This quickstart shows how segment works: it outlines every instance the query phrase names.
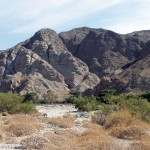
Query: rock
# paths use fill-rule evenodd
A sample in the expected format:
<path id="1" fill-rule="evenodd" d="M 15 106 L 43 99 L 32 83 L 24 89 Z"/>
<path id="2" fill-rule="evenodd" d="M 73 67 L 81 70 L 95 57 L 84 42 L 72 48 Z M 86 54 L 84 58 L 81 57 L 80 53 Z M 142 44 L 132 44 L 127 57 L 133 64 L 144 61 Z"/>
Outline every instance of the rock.
<path id="1" fill-rule="evenodd" d="M 148 73 L 146 73 L 146 79 L 139 77 L 138 73 L 133 80 L 140 84 L 136 84 L 132 82 L 128 84 L 124 83 L 122 78 L 120 74 L 126 74 L 126 77 L 128 76 L 126 69 L 130 67 L 131 69 L 131 73 L 134 67 L 131 67 L 136 62 L 142 58 L 148 56 L 150 51 L 150 30 L 144 31 L 134 32 L 129 34 L 123 35 L 108 30 L 102 29 L 97 29 L 89 28 L 83 27 L 85 28 L 80 28 L 74 29 L 70 31 L 60 33 L 59 36 L 70 52 L 76 57 L 80 59 L 88 65 L 89 71 L 97 75 L 101 80 L 100 84 L 97 85 L 95 89 L 100 90 L 106 88 L 112 88 L 110 87 L 117 88 L 120 92 L 122 88 L 123 89 L 128 88 L 128 91 L 135 91 L 136 88 L 141 91 L 145 90 L 149 90 L 149 80 Z M 130 77 L 126 78 L 127 83 L 131 82 Z M 142 71 L 140 66 L 139 68 L 136 68 L 139 72 Z M 86 94 L 93 93 L 88 89 Z M 147 61 L 147 65 L 150 69 L 150 65 Z M 116 83 L 116 86 L 112 86 L 112 83 Z M 144 79 L 146 82 L 148 83 L 144 83 Z M 139 80 L 143 80 L 142 82 Z M 137 86 L 135 89 L 135 85 Z"/>
<path id="2" fill-rule="evenodd" d="M 29 39 L 5 51 L 0 51 L 0 91 L 6 92 L 10 91 L 17 92 L 21 94 L 24 94 L 28 92 L 37 92 L 41 99 L 46 94 L 49 89 L 57 95 L 59 100 L 62 100 L 67 97 L 70 91 L 78 91 L 89 94 L 93 93 L 99 89 L 110 88 L 115 88 L 120 91 L 140 91 L 149 90 L 149 70 L 150 66 L 149 62 L 150 46 L 150 31 L 141 31 L 123 35 L 104 29 L 95 29 L 85 27 L 81 28 L 77 28 L 70 31 L 58 34 L 54 31 L 50 29 L 42 29 L 36 33 Z"/>
<path id="3" fill-rule="evenodd" d="M 50 29 L 43 29 L 34 34 L 34 36 L 24 42 L 21 43 L 12 48 L 7 51 L 0 53 L 0 61 L 1 65 L 0 70 L 0 91 L 13 91 L 18 92 L 22 94 L 29 92 L 37 92 L 41 98 L 48 90 L 52 91 L 58 96 L 60 100 L 65 98 L 68 94 L 70 90 L 77 90 L 82 87 L 82 92 L 89 88 L 93 88 L 99 83 L 100 79 L 95 75 L 89 72 L 88 66 L 80 60 L 76 58 L 68 51 L 66 47 L 58 36 L 56 32 Z M 87 81 L 88 77 L 91 80 Z M 3 85 L 7 85 L 4 87 Z"/>

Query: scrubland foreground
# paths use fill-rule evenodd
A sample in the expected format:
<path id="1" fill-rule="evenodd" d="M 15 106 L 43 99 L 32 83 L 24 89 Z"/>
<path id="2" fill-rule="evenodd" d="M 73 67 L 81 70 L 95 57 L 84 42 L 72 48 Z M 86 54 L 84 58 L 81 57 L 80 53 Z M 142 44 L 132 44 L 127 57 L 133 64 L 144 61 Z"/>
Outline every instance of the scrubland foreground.
<path id="1" fill-rule="evenodd" d="M 0 125 L 0 149 L 26 149 L 30 150 L 34 149 L 45 150 L 80 150 L 78 149 L 85 150 L 149 150 L 150 148 L 149 139 L 150 141 L 150 135 L 149 131 L 150 125 L 134 117 L 126 110 L 121 110 L 111 114 L 107 116 L 104 124 L 100 125 L 96 123 L 94 119 L 90 121 L 79 121 L 67 114 L 66 116 L 62 117 L 53 118 L 44 116 L 44 115 L 38 113 L 33 115 L 21 114 L 10 115 L 5 113 L 1 114 Z M 98 116 L 94 115 L 94 117 Z"/>
<path id="2" fill-rule="evenodd" d="M 67 104 L 59 104 L 43 105 L 39 105 L 36 107 L 38 111 L 35 111 L 35 108 L 31 102 L 20 102 L 18 95 L 9 93 L 7 98 L 11 97 L 11 101 L 14 97 L 14 99 L 18 98 L 19 99 L 15 101 L 13 100 L 13 103 L 18 106 L 17 109 L 13 107 L 12 103 L 8 103 L 4 101 L 6 95 L 0 93 L 0 107 L 1 111 L 0 116 L 0 149 L 3 150 L 9 149 L 13 150 L 17 149 L 38 150 L 150 150 L 150 126 L 149 122 L 150 116 L 149 97 L 149 93 L 141 95 L 127 94 L 117 94 L 112 90 L 105 90 L 100 93 L 97 97 L 84 97 L 77 93 L 72 96 L 67 100 Z M 32 110 L 27 113 L 29 109 L 25 109 L 22 113 L 19 109 L 24 108 L 23 105 L 31 105 Z M 11 108 L 10 113 L 6 110 Z M 70 102 L 74 104 L 68 104 Z"/>

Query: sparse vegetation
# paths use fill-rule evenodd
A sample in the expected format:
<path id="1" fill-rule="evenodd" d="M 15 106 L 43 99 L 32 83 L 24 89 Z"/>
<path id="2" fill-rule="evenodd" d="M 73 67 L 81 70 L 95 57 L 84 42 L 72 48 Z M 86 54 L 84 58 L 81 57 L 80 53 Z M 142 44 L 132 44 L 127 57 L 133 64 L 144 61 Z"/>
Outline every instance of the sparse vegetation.
<path id="1" fill-rule="evenodd" d="M 146 91 L 140 95 L 142 96 L 140 97 L 147 99 L 149 103 L 150 101 L 150 91 Z"/>
<path id="2" fill-rule="evenodd" d="M 26 93 L 24 96 L 23 102 L 29 102 L 36 103 L 34 104 L 40 103 L 39 97 L 38 97 L 37 93 L 32 92 L 30 93 Z"/>
<path id="3" fill-rule="evenodd" d="M 95 111 L 100 110 L 99 114 L 101 117 L 98 117 L 102 119 L 103 117 L 103 122 L 105 117 L 115 111 L 117 111 L 123 109 L 128 109 L 129 112 L 133 115 L 145 121 L 150 122 L 150 103 L 148 102 L 149 94 L 147 91 L 145 94 L 142 94 L 143 96 L 135 94 L 116 94 L 118 93 L 114 90 L 110 89 L 111 90 L 107 89 L 100 92 L 100 94 L 96 97 L 92 96 L 88 97 L 84 97 L 79 95 L 75 96 L 75 95 L 70 97 L 70 98 L 68 101 L 76 105 L 75 106 L 75 107 L 83 111 Z"/>
<path id="4" fill-rule="evenodd" d="M 61 118 L 48 118 L 46 121 L 46 123 L 55 127 L 64 128 L 70 128 L 74 126 L 74 124 L 75 124 L 73 119 L 69 117 L 65 117 Z"/>
<path id="5" fill-rule="evenodd" d="M 0 107 L 1 112 L 0 133 L 0 142 L 7 141 L 8 143 L 8 139 L 20 138 L 19 142 L 24 149 L 38 149 L 43 150 L 54 149 L 59 150 L 63 149 L 70 150 L 79 150 L 77 149 L 86 150 L 100 150 L 109 150 L 113 149 L 115 150 L 123 148 L 119 142 L 124 140 L 131 143 L 126 148 L 135 150 L 148 150 L 150 146 L 148 142 L 150 140 L 150 136 L 148 132 L 149 127 L 150 113 L 150 104 L 147 97 L 140 96 L 143 94 L 118 94 L 113 90 L 105 90 L 97 97 L 92 96 L 88 97 L 82 96 L 79 92 L 72 95 L 68 101 L 72 103 L 81 111 L 91 111 L 92 117 L 92 122 L 88 121 L 82 122 L 76 121 L 72 118 L 70 114 L 67 114 L 63 117 L 55 118 L 43 117 L 42 114 L 37 114 L 33 116 L 25 114 L 31 111 L 30 104 L 36 103 L 37 97 L 33 93 L 29 93 L 25 96 L 21 96 L 17 94 L 9 93 L 0 93 L 0 101 L 2 105 Z M 53 130 L 53 132 L 49 132 L 49 130 Z M 15 109 L 14 105 L 18 106 Z M 22 109 L 22 112 L 17 110 Z M 12 100 L 11 104 L 8 103 Z M 6 111 L 10 109 L 12 111 Z M 12 114 L 14 113 L 20 113 L 18 114 Z"/>
<path id="6" fill-rule="evenodd" d="M 98 110 L 99 102 L 95 99 L 97 98 L 93 96 L 89 97 L 84 97 L 81 96 L 77 97 L 71 97 L 69 101 L 70 102 L 76 105 L 74 106 L 80 110 L 85 111 L 91 111 Z"/>
<path id="7" fill-rule="evenodd" d="M 29 137 L 25 139 L 24 138 L 21 142 L 21 146 L 22 144 L 23 149 L 30 149 L 43 150 L 41 149 L 45 146 L 44 145 L 48 144 L 48 142 L 44 137 L 32 136 L 33 137 Z"/>
<path id="8" fill-rule="evenodd" d="M 7 123 L 7 130 L 10 134 L 10 136 L 15 136 L 19 137 L 21 136 L 30 135 L 39 129 L 40 129 L 40 125 L 37 120 L 33 117 L 28 115 L 20 114 L 16 115 L 14 115 L 9 118 L 8 119 L 5 123 L 6 125 Z"/>
<path id="9" fill-rule="evenodd" d="M 30 102 L 25 102 L 24 104 L 23 100 L 23 96 L 18 95 L 20 94 L 16 94 L 9 92 L 7 93 L 0 93 L 0 111 L 1 113 L 6 112 L 11 113 L 9 114 L 18 113 L 31 113 L 36 112 L 35 106 Z"/>

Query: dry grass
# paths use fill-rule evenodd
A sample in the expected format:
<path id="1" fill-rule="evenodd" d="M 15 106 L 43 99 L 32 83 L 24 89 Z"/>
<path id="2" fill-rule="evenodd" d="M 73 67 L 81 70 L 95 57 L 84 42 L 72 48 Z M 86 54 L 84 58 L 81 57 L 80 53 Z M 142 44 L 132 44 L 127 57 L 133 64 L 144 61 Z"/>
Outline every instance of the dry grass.
<path id="1" fill-rule="evenodd" d="M 46 121 L 46 123 L 55 126 L 53 127 L 66 128 L 70 128 L 74 126 L 75 124 L 74 120 L 72 118 L 68 117 L 64 117 L 62 118 L 48 118 Z"/>
<path id="2" fill-rule="evenodd" d="M 106 122 L 104 126 L 106 129 L 110 129 L 114 127 L 122 127 L 135 126 L 139 126 L 145 128 L 145 129 L 149 127 L 149 124 L 145 122 L 141 121 L 141 120 L 134 117 L 130 114 L 128 110 L 119 110 L 121 111 L 114 112 L 108 116 L 106 118 Z"/>
<path id="3" fill-rule="evenodd" d="M 18 136 L 23 136 L 30 135 L 39 129 L 40 129 L 41 126 L 40 126 L 38 122 L 34 117 L 28 115 L 20 114 L 16 114 L 18 115 L 14 115 L 10 117 L 9 117 L 6 123 L 8 127 L 7 126 L 7 131 L 8 131 L 10 135 L 20 137 Z"/>
<path id="4" fill-rule="evenodd" d="M 142 136 L 146 135 L 145 129 L 143 127 L 137 126 L 131 126 L 127 127 L 117 127 L 112 129 L 110 133 L 112 136 L 122 139 L 131 140 L 139 140 L 143 137 Z"/>
<path id="5" fill-rule="evenodd" d="M 144 136 L 146 136 L 146 131 L 149 127 L 149 124 L 142 121 L 138 119 L 133 117 L 127 110 L 122 110 L 115 112 L 111 114 L 106 118 L 106 122 L 104 126 L 107 129 L 109 129 L 111 135 L 118 138 L 122 139 L 133 140 L 139 140 Z"/>
<path id="6" fill-rule="evenodd" d="M 3 141 L 5 139 L 6 135 L 5 129 L 3 125 L 0 125 L 0 141 Z"/>
<path id="7" fill-rule="evenodd" d="M 150 150 L 150 145 L 149 141 L 141 142 L 143 141 L 139 141 L 137 142 L 133 142 L 130 147 L 129 150 Z"/>
<path id="8" fill-rule="evenodd" d="M 109 136 L 108 132 L 98 125 L 93 123 L 88 123 L 88 122 L 84 124 L 84 128 L 85 127 L 88 129 L 82 134 L 81 135 L 78 139 L 77 139 L 75 144 L 79 147 L 83 149 L 93 150 L 94 149 L 99 150 L 97 149 L 104 150 L 112 149 L 114 145 L 113 144 L 114 139 L 110 136 Z"/>
<path id="9" fill-rule="evenodd" d="M 57 131 L 56 135 L 55 133 L 48 133 L 44 136 L 49 140 L 50 145 L 54 145 L 56 147 L 63 148 L 65 149 L 66 147 L 70 147 L 76 138 L 76 136 L 70 132 L 66 130 L 64 131 Z"/>
<path id="10" fill-rule="evenodd" d="M 22 140 L 20 143 L 22 145 L 23 149 L 25 149 L 29 150 L 34 149 L 39 150 L 37 149 L 41 150 L 44 146 L 48 144 L 47 138 L 46 140 L 45 138 L 41 137 L 33 136 L 35 137 L 30 137 Z"/>
<path id="11" fill-rule="evenodd" d="M 131 143 L 131 147 L 128 148 L 128 150 L 150 150 L 150 144 L 147 143 L 150 141 L 150 136 L 146 133 L 148 128 L 149 128 L 149 124 L 146 123 L 131 116 L 127 110 L 120 110 L 122 111 L 115 112 L 109 115 L 106 119 L 106 122 L 103 127 L 98 124 L 87 121 L 83 122 L 82 121 L 83 127 L 87 130 L 83 132 L 78 132 L 72 128 L 76 124 L 73 119 L 69 117 L 57 118 L 48 118 L 42 121 L 42 123 L 49 124 L 55 127 L 52 132 L 47 132 L 43 135 L 38 132 L 40 136 L 38 137 L 33 135 L 37 130 L 41 128 L 39 121 L 36 116 L 32 116 L 20 114 L 16 115 L 10 115 L 4 116 L 4 118 L 0 123 L 0 141 L 5 140 L 9 137 L 11 139 L 16 138 L 17 140 L 20 139 L 18 143 L 20 142 L 24 149 L 33 150 L 31 149 L 48 150 L 113 150 L 118 150 L 122 149 L 120 142 L 125 140 L 128 144 L 127 140 L 131 140 L 128 142 Z M 27 136 L 28 137 L 20 137 L 21 136 Z M 118 139 L 115 138 L 120 138 Z"/>
<path id="12" fill-rule="evenodd" d="M 110 150 L 114 147 L 113 142 L 114 144 L 114 140 L 108 133 L 108 132 L 98 125 L 96 124 L 86 122 L 84 125 L 87 129 L 85 132 L 81 133 L 77 133 L 77 132 L 70 129 L 58 129 L 53 132 L 55 133 L 48 133 L 44 136 L 49 140 L 49 145 L 48 145 L 41 150 L 50 150 L 48 149 L 57 150 L 96 150 Z"/>
<path id="13" fill-rule="evenodd" d="M 115 112 L 106 117 L 105 129 L 106 128 L 110 128 L 120 126 L 129 126 L 133 122 L 135 121 L 135 117 L 134 119 L 131 114 L 126 110 L 122 110 Z"/>

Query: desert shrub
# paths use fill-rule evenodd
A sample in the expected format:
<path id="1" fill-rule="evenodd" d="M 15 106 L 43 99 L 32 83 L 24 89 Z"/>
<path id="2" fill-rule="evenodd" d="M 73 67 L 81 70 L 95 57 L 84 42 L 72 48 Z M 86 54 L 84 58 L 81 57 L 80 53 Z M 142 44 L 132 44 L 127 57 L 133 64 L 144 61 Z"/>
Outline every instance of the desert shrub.
<path id="1" fill-rule="evenodd" d="M 96 150 L 107 150 L 114 149 L 113 145 L 114 143 L 114 139 L 108 134 L 106 130 L 104 130 L 101 126 L 91 123 L 87 123 L 83 125 L 85 126 L 84 127 L 88 128 L 87 129 L 86 131 L 82 133 L 76 141 L 76 143 L 79 148 L 79 149 L 84 148 L 86 150 L 86 149 L 91 150 L 95 149 Z"/>
<path id="2" fill-rule="evenodd" d="M 16 113 L 32 113 L 36 111 L 35 106 L 31 103 L 23 103 L 23 97 L 18 94 L 15 94 L 10 92 L 8 93 L 0 93 L 0 112 L 7 112 L 11 114 Z"/>
<path id="3" fill-rule="evenodd" d="M 20 114 L 16 115 L 10 116 L 5 123 L 7 126 L 7 130 L 9 133 L 10 134 L 13 136 L 17 136 L 17 137 L 21 136 L 30 135 L 36 131 L 37 130 L 41 128 L 41 127 L 38 122 L 34 117 L 33 117 L 29 115 Z"/>
<path id="4" fill-rule="evenodd" d="M 129 111 L 134 115 L 140 118 L 145 121 L 148 121 L 149 123 L 150 119 L 150 104 L 146 99 L 136 98 L 138 99 L 131 98 L 124 103 L 124 107 L 128 108 Z"/>
<path id="5" fill-rule="evenodd" d="M 30 125 L 22 123 L 17 123 L 19 124 L 13 124 L 8 127 L 7 131 L 10 133 L 11 133 L 11 135 L 18 137 L 22 136 L 31 135 L 33 133 L 33 129 Z"/>
<path id="6" fill-rule="evenodd" d="M 106 122 L 106 115 L 102 113 L 97 113 L 93 115 L 92 116 L 92 122 L 94 122 L 98 123 L 98 124 L 103 126 Z"/>
<path id="7" fill-rule="evenodd" d="M 99 106 L 99 102 L 97 102 L 96 98 L 93 96 L 89 97 L 84 97 L 72 98 L 72 103 L 76 105 L 74 106 L 79 109 L 77 110 L 88 111 L 92 111 L 97 110 Z"/>
<path id="8" fill-rule="evenodd" d="M 40 103 L 39 97 L 38 97 L 37 93 L 32 92 L 30 93 L 26 93 L 24 96 L 23 102 L 29 102 L 36 103 L 34 104 Z"/>
<path id="9" fill-rule="evenodd" d="M 98 95 L 97 100 L 103 103 L 107 104 L 109 99 L 109 97 L 114 96 L 112 95 L 117 95 L 117 94 L 116 90 L 112 89 L 105 89 L 101 91 Z"/>
<path id="10" fill-rule="evenodd" d="M 48 144 L 47 138 L 46 140 L 44 137 L 40 137 L 34 136 L 33 137 L 29 137 L 25 139 L 24 139 L 19 143 L 22 145 L 23 149 L 29 149 L 27 150 L 34 149 L 39 150 L 37 149 L 41 150 L 46 144 Z"/>
<path id="11" fill-rule="evenodd" d="M 129 150 L 150 150 L 150 145 L 149 141 L 143 141 L 145 142 L 141 141 L 133 141 L 135 142 L 131 143 Z"/>
<path id="12" fill-rule="evenodd" d="M 21 113 L 30 114 L 38 112 L 37 111 L 34 104 L 30 103 L 23 103 L 19 104 L 17 111 L 16 109 L 14 113 Z"/>
<path id="13" fill-rule="evenodd" d="M 81 92 L 79 91 L 74 91 L 70 93 L 72 96 L 73 97 L 77 97 L 77 98 L 82 96 Z"/>
<path id="14" fill-rule="evenodd" d="M 141 94 L 141 97 L 148 100 L 149 103 L 150 101 L 150 91 L 145 91 L 145 92 Z"/>
<path id="15" fill-rule="evenodd" d="M 122 139 L 133 140 L 140 140 L 142 136 L 146 134 L 146 132 L 144 128 L 139 126 L 130 126 L 128 127 L 117 127 L 112 129 L 110 133 L 112 136 Z"/>
<path id="16" fill-rule="evenodd" d="M 46 123 L 51 125 L 55 127 L 66 128 L 70 128 L 74 126 L 74 124 L 75 124 L 73 119 L 68 117 L 63 117 L 65 118 L 48 118 L 46 121 Z"/>
<path id="17" fill-rule="evenodd" d="M 150 121 L 150 104 L 147 100 L 142 98 L 138 95 L 130 94 L 119 94 L 121 95 L 117 95 L 109 96 L 109 99 L 107 99 L 107 104 L 103 105 L 102 103 L 103 108 L 102 106 L 101 110 L 102 112 L 107 115 L 108 114 L 112 113 L 113 111 L 117 111 L 123 109 L 128 109 L 131 114 L 135 116 L 140 118 L 145 121 Z"/>
<path id="18" fill-rule="evenodd" d="M 132 123 L 135 119 L 136 118 L 133 118 L 131 114 L 126 110 L 119 110 L 121 111 L 117 111 L 112 113 L 106 117 L 106 118 L 105 128 L 110 128 L 120 126 L 127 126 Z"/>

